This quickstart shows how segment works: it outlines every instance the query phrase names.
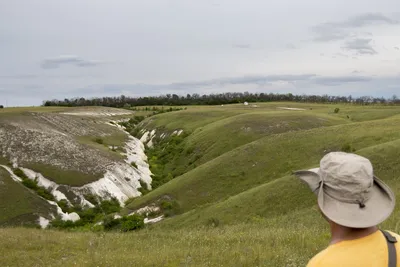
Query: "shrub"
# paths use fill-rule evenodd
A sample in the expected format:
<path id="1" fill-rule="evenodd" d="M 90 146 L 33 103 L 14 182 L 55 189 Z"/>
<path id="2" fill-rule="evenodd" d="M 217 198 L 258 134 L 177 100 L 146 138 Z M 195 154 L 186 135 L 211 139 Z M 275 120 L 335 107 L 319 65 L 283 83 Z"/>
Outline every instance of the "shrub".
<path id="1" fill-rule="evenodd" d="M 142 216 L 135 214 L 133 215 L 121 218 L 121 230 L 122 232 L 126 232 L 139 229 L 144 228 L 144 219 Z"/>
<path id="2" fill-rule="evenodd" d="M 98 137 L 94 139 L 95 142 L 99 144 L 104 144 L 104 140 L 102 138 Z"/>
<path id="3" fill-rule="evenodd" d="M 138 165 L 134 162 L 131 162 L 131 166 L 137 169 L 138 169 Z"/>
<path id="4" fill-rule="evenodd" d="M 66 213 L 70 213 L 71 211 L 71 209 L 67 201 L 68 200 L 63 199 L 57 202 L 58 206 L 62 209 L 62 211 Z"/>
<path id="5" fill-rule="evenodd" d="M 180 208 L 178 202 L 174 200 L 164 200 L 160 202 L 160 207 L 166 217 L 170 217 L 179 213 L 180 212 Z"/>
<path id="6" fill-rule="evenodd" d="M 142 187 L 138 188 L 138 191 L 142 193 L 142 195 L 143 195 L 147 194 L 150 190 L 148 188 L 147 184 L 141 180 L 139 180 L 139 182 L 141 186 Z"/>
<path id="7" fill-rule="evenodd" d="M 85 209 L 79 212 L 77 212 L 80 217 L 83 224 L 91 223 L 95 222 L 95 220 L 98 214 L 101 214 L 101 210 L 97 207 L 93 207 L 95 208 L 91 208 Z"/>
<path id="8" fill-rule="evenodd" d="M 17 176 L 23 179 L 29 179 L 25 174 L 20 168 L 17 168 L 13 170 L 13 173 Z"/>
<path id="9" fill-rule="evenodd" d="M 22 184 L 28 188 L 35 190 L 39 189 L 38 188 L 37 182 L 33 180 L 29 179 L 23 179 L 22 182 Z"/>
<path id="10" fill-rule="evenodd" d="M 145 226 L 144 221 L 144 217 L 136 214 L 133 215 L 127 216 L 126 216 L 116 219 L 115 220 L 113 216 L 108 216 L 104 218 L 103 222 L 104 230 L 108 231 L 115 230 L 119 230 L 123 232 L 126 232 L 143 228 Z"/>
<path id="11" fill-rule="evenodd" d="M 109 214 L 119 212 L 121 209 L 119 202 L 116 198 L 112 198 L 111 200 L 104 200 L 100 202 L 100 207 L 104 214 Z"/>
<path id="12" fill-rule="evenodd" d="M 220 223 L 219 219 L 212 217 L 213 218 L 209 218 L 207 221 L 206 225 L 209 226 L 213 227 L 217 227 L 221 224 Z"/>
<path id="13" fill-rule="evenodd" d="M 334 113 L 339 113 L 340 109 L 339 108 L 335 108 L 334 111 Z"/>
<path id="14" fill-rule="evenodd" d="M 52 195 L 50 191 L 49 191 L 43 187 L 39 187 L 39 185 L 36 190 L 37 194 L 42 197 L 48 200 L 53 201 L 55 200 L 53 195 Z"/>
<path id="15" fill-rule="evenodd" d="M 341 149 L 342 152 L 348 152 L 346 153 L 355 152 L 356 150 L 355 148 L 350 145 L 352 144 L 344 144 Z"/>
<path id="16" fill-rule="evenodd" d="M 114 216 L 106 216 L 103 221 L 103 226 L 105 231 L 109 231 L 115 229 L 119 227 L 121 222 L 121 219 L 114 219 Z"/>
<path id="17" fill-rule="evenodd" d="M 95 195 L 91 194 L 85 194 L 84 197 L 85 199 L 94 205 L 97 205 L 98 203 L 98 199 Z"/>
<path id="18" fill-rule="evenodd" d="M 0 109 L 3 109 L 5 107 L 2 105 L 0 105 Z"/>

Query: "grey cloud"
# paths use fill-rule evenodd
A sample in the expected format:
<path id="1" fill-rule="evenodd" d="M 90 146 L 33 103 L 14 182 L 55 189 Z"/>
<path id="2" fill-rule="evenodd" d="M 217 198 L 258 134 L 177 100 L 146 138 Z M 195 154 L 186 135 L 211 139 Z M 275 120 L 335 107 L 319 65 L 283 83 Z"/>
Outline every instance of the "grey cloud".
<path id="1" fill-rule="evenodd" d="M 210 87 L 219 87 L 241 85 L 248 85 L 252 84 L 261 85 L 270 85 L 271 82 L 284 81 L 295 85 L 299 82 L 310 85 L 313 84 L 329 86 L 333 86 L 351 83 L 364 82 L 370 81 L 370 78 L 362 76 L 319 76 L 315 74 L 302 74 L 298 75 L 281 75 L 249 76 L 225 78 L 210 80 L 187 82 L 166 84 L 162 85 L 142 84 L 112 85 L 105 85 L 100 87 L 92 86 L 86 88 L 86 90 L 91 90 L 96 91 L 101 88 L 100 92 L 106 91 L 112 93 L 119 91 L 130 91 L 130 90 L 150 92 L 162 92 L 166 90 L 178 92 L 176 91 L 192 92 L 197 89 L 202 89 Z"/>
<path id="2" fill-rule="evenodd" d="M 367 14 L 362 14 L 348 19 L 348 20 L 341 23 L 343 27 L 359 28 L 367 25 L 376 24 L 399 24 L 399 21 L 395 20 L 384 15 L 380 13 L 365 13 Z"/>
<path id="3" fill-rule="evenodd" d="M 371 78 L 363 76 L 343 76 L 329 77 L 319 76 L 312 80 L 317 84 L 329 86 L 335 86 L 349 83 L 366 82 L 370 81 L 372 79 Z"/>
<path id="4" fill-rule="evenodd" d="M 399 24 L 399 21 L 390 18 L 380 13 L 365 13 L 347 19 L 343 21 L 322 23 L 311 28 L 315 35 L 314 40 L 321 42 L 340 40 L 350 37 L 354 34 L 349 30 L 360 28 L 366 26 L 380 24 L 392 25 Z M 366 35 L 372 35 L 372 33 L 367 32 Z"/>
<path id="5" fill-rule="evenodd" d="M 398 47 L 394 47 L 395 50 L 400 50 L 400 48 Z"/>
<path id="6" fill-rule="evenodd" d="M 311 78 L 317 76 L 314 74 L 303 74 L 299 75 L 270 75 L 248 76 L 239 77 L 223 78 L 216 79 L 210 80 L 190 82 L 175 83 L 168 85 L 168 87 L 175 88 L 179 88 L 186 89 L 192 87 L 203 87 L 217 85 L 227 85 L 250 84 L 262 84 L 279 81 L 294 82 L 298 81 L 307 80 Z"/>
<path id="7" fill-rule="evenodd" d="M 71 65 L 79 67 L 90 67 L 95 66 L 101 64 L 101 62 L 93 60 L 86 60 L 79 57 L 75 55 L 61 55 L 55 58 L 47 59 L 46 59 L 42 61 L 41 66 L 44 69 L 52 69 L 61 67 L 63 65 Z"/>
<path id="8" fill-rule="evenodd" d="M 326 42 L 330 41 L 341 40 L 349 36 L 350 34 L 346 32 L 342 29 L 338 27 L 337 26 L 336 24 L 332 23 L 325 23 L 312 27 L 312 31 L 313 31 L 315 35 L 314 40 L 320 42 Z"/>
<path id="9" fill-rule="evenodd" d="M 377 54 L 376 50 L 373 48 L 371 43 L 372 39 L 357 38 L 345 42 L 344 46 L 342 48 L 349 51 L 354 52 L 357 54 L 361 55 L 365 54 L 372 55 Z"/>

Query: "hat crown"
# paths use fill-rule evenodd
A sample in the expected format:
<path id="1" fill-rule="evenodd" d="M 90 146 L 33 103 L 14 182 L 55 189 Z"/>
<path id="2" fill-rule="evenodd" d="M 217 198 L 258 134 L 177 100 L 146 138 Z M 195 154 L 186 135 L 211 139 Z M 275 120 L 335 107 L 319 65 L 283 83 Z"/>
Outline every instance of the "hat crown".
<path id="1" fill-rule="evenodd" d="M 365 158 L 355 154 L 340 152 L 332 152 L 323 157 L 320 163 L 319 175 L 320 175 L 324 188 L 327 194 L 336 199 L 344 202 L 364 204 L 369 198 L 369 194 L 374 182 L 373 168 L 371 162 Z"/>

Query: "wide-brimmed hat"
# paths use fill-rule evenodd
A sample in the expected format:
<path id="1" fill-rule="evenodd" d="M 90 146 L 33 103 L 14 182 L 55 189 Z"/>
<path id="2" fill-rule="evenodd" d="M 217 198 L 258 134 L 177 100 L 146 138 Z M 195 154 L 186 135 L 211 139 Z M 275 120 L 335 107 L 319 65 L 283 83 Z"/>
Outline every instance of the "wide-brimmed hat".
<path id="1" fill-rule="evenodd" d="M 381 180 L 374 176 L 372 164 L 368 159 L 355 154 L 340 152 L 331 152 L 323 157 L 320 163 L 320 167 L 315 169 L 294 172 L 303 182 L 305 182 L 318 197 L 318 204 L 322 212 L 327 218 L 340 225 L 353 228 L 365 228 L 377 225 L 389 217 L 393 210 L 395 205 L 395 197 L 391 189 Z"/>

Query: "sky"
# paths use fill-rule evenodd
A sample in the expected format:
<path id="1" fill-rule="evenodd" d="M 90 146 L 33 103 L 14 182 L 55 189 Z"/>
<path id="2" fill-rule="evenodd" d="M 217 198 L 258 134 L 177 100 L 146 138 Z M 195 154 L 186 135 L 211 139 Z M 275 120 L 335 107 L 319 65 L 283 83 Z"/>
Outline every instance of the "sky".
<path id="1" fill-rule="evenodd" d="M 0 0 L 0 105 L 15 106 L 40 105 L 43 100 L 64 98 L 126 95 L 135 97 L 173 93 L 183 95 L 195 93 L 204 94 L 228 92 L 239 92 L 317 94 L 389 97 L 395 94 L 400 95 L 400 0 L 301 0 L 203 0 L 199 1 L 179 0 L 64 0 Z"/>

